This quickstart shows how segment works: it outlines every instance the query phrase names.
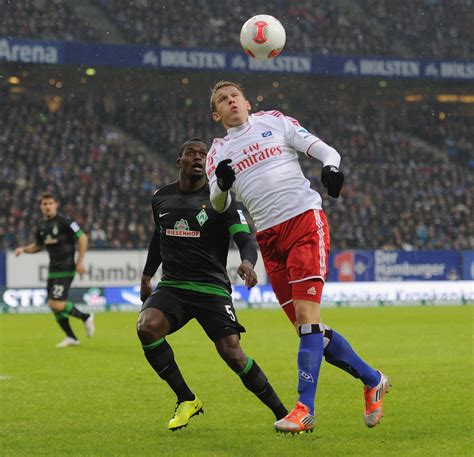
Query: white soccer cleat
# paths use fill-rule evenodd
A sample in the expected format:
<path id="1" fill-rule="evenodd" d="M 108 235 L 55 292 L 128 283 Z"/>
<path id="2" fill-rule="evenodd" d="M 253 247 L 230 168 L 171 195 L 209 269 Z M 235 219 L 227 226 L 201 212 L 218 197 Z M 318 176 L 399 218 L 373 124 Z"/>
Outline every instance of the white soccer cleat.
<path id="1" fill-rule="evenodd" d="M 94 335 L 95 331 L 95 326 L 94 315 L 92 312 L 89 317 L 84 321 L 84 325 L 86 330 L 86 333 L 88 337 L 92 337 Z"/>
<path id="2" fill-rule="evenodd" d="M 66 338 L 55 346 L 58 348 L 63 348 L 71 346 L 77 346 L 81 343 L 79 341 L 75 339 L 70 337 L 66 337 Z"/>

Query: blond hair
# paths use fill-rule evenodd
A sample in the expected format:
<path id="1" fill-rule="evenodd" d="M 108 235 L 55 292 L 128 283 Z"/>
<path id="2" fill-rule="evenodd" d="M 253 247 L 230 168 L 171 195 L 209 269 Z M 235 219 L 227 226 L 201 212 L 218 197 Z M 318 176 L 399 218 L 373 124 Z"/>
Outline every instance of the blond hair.
<path id="1" fill-rule="evenodd" d="M 228 86 L 234 87 L 241 92 L 245 98 L 245 94 L 243 88 L 237 83 L 230 81 L 229 81 L 222 80 L 215 83 L 211 90 L 210 103 L 211 111 L 215 113 L 216 109 L 214 99 L 216 92 L 220 89 L 224 87 L 230 87 Z"/>

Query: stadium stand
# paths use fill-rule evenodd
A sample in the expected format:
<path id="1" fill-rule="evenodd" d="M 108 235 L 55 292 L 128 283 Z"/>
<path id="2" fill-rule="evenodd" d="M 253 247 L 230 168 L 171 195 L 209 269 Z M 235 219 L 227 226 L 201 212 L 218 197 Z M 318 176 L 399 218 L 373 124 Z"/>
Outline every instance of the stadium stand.
<path id="1" fill-rule="evenodd" d="M 176 171 L 169 166 L 163 166 L 157 157 L 148 157 L 145 148 L 139 148 L 112 127 L 104 125 L 100 116 L 93 111 L 93 106 L 85 100 L 65 102 L 57 112 L 51 112 L 45 102 L 22 97 L 13 96 L 8 98 L 1 111 L 0 118 L 4 128 L 0 134 L 1 175 L 0 192 L 9 197 L 0 199 L 0 248 L 10 249 L 27 240 L 32 240 L 31 227 L 38 217 L 38 198 L 41 192 L 50 191 L 59 197 L 64 213 L 74 218 L 90 233 L 91 245 L 97 248 L 133 248 L 146 246 L 152 225 L 150 217 L 150 200 L 152 192 L 156 185 L 176 178 Z"/>
<path id="2" fill-rule="evenodd" d="M 317 2 L 302 0 L 296 3 L 288 0 L 280 0 L 271 4 L 263 0 L 244 0 L 229 6 L 227 2 L 208 0 L 181 3 L 179 10 L 172 0 L 154 2 L 147 0 L 100 0 L 104 10 L 123 32 L 129 42 L 135 44 L 151 44 L 164 47 L 239 48 L 239 34 L 241 25 L 250 17 L 263 11 L 276 16 L 285 24 L 296 24 L 287 28 L 287 51 L 302 53 L 356 55 L 376 55 L 427 58 L 431 57 L 469 59 L 474 53 L 474 37 L 469 18 L 472 11 L 472 0 L 457 0 L 453 3 L 439 0 L 403 0 L 395 2 L 386 0 L 359 0 L 352 2 L 337 0 L 324 0 Z M 192 18 L 193 24 L 208 24 L 208 26 L 191 26 L 182 18 Z"/>
<path id="3" fill-rule="evenodd" d="M 84 17 L 66 0 L 20 0 L 12 2 L 3 0 L 0 36 L 71 41 L 104 41 L 104 22 L 99 16 L 116 26 L 119 34 L 130 44 L 146 44 L 165 47 L 189 47 L 231 49 L 239 49 L 239 33 L 241 25 L 251 16 L 265 12 L 279 17 L 287 28 L 287 52 L 322 54 L 394 56 L 412 58 L 470 59 L 474 54 L 474 34 L 471 23 L 473 0 L 455 0 L 451 2 L 439 0 L 358 0 L 351 2 L 340 0 L 322 0 L 316 3 L 310 0 L 301 0 L 297 3 L 287 0 L 279 0 L 269 5 L 265 0 L 244 0 L 232 3 L 213 0 L 181 2 L 178 9 L 174 0 L 153 1 L 149 0 L 100 0 L 95 6 L 94 14 Z M 116 36 L 116 29 L 108 31 L 110 35 Z"/>
<path id="4" fill-rule="evenodd" d="M 461 166 L 449 160 L 446 153 L 438 153 L 431 147 L 412 135 L 400 130 L 395 119 L 387 118 L 379 129 L 372 128 L 370 120 L 333 112 L 327 127 L 320 130 L 314 121 L 307 124 L 310 130 L 321 131 L 321 136 L 338 148 L 343 156 L 343 167 L 347 175 L 342 203 L 326 198 L 325 205 L 332 228 L 332 244 L 337 248 L 356 248 L 361 246 L 371 249 L 383 248 L 388 249 L 469 249 L 474 245 L 473 224 L 469 216 L 474 188 L 473 173 L 466 173 Z M 332 122 L 334 118 L 346 128 L 332 129 Z M 319 186 L 319 176 L 317 171 L 313 176 L 313 186 Z"/>
<path id="5" fill-rule="evenodd" d="M 56 192 L 65 206 L 65 212 L 77 218 L 91 235 L 92 246 L 98 248 L 127 248 L 144 247 L 150 234 L 149 198 L 152 190 L 177 177 L 174 162 L 178 145 L 186 138 L 198 136 L 209 142 L 222 134 L 221 128 L 210 119 L 207 100 L 183 91 L 176 93 L 143 89 L 127 98 L 118 93 L 109 100 L 112 109 L 104 109 L 104 100 L 96 95 L 74 97 L 74 91 L 58 102 L 36 98 L 27 94 L 2 94 L 0 145 L 0 191 L 10 198 L 0 200 L 0 248 L 10 249 L 29 238 L 30 217 L 37 214 L 37 196 L 42 191 Z M 364 106 L 340 103 L 314 106 L 306 103 L 307 95 L 295 84 L 290 90 L 282 109 L 299 119 L 303 125 L 340 150 L 347 179 L 342 198 L 336 201 L 324 198 L 332 229 L 332 248 L 468 249 L 474 247 L 473 222 L 468 218 L 472 206 L 474 161 L 472 157 L 474 129 L 471 117 L 451 106 L 446 114 L 429 102 L 405 116 L 391 116 L 388 108 L 365 101 Z M 249 16 L 265 11 L 297 26 L 287 28 L 287 52 L 356 55 L 383 55 L 424 58 L 473 59 L 474 37 L 469 19 L 473 0 L 400 0 L 396 2 L 385 0 L 323 0 L 319 2 L 279 0 L 272 3 L 272 12 L 264 0 L 243 0 L 229 7 L 227 2 L 212 0 L 181 2 L 178 9 L 174 0 L 101 0 L 93 5 L 103 20 L 95 23 L 90 10 L 86 18 L 69 0 L 0 0 L 4 13 L 0 22 L 0 37 L 8 37 L 93 42 L 101 42 L 106 32 L 99 27 L 108 21 L 128 44 L 149 44 L 158 46 L 239 49 L 239 28 Z M 303 159 L 302 164 L 314 187 L 322 192 L 318 165 Z M 84 15 L 89 3 L 82 2 Z"/>
<path id="6" fill-rule="evenodd" d="M 403 49 L 407 51 L 406 57 L 456 59 L 472 59 L 474 52 L 474 33 L 472 25 L 472 14 L 474 5 L 472 0 L 454 0 L 450 1 L 436 0 L 403 0 L 399 1 L 381 0 L 357 0 L 357 2 L 364 11 L 364 16 L 368 26 L 383 30 L 384 42 L 397 44 L 398 49 Z"/>
<path id="7" fill-rule="evenodd" d="M 445 149 L 450 159 L 458 162 L 462 165 L 468 167 L 472 170 L 474 166 L 473 144 L 474 132 L 474 124 L 471 116 L 454 111 L 447 114 L 441 110 L 441 120 L 439 115 L 425 116 L 423 122 L 419 122 L 419 118 L 410 119 L 410 123 L 405 127 L 415 135 L 417 135 L 435 146 Z"/>
<path id="8" fill-rule="evenodd" d="M 17 1 L 1 0 L 0 5 L 2 13 L 0 21 L 0 37 L 29 38 L 35 39 L 92 42 L 99 41 L 101 34 L 85 19 L 75 14 L 74 10 L 63 0 L 21 0 Z"/>
<path id="9" fill-rule="evenodd" d="M 56 192 L 64 203 L 65 212 L 75 217 L 90 233 L 93 246 L 99 248 L 144 248 L 153 227 L 150 218 L 149 202 L 152 190 L 177 177 L 174 162 L 178 145 L 186 138 L 197 135 L 209 141 L 216 135 L 221 137 L 222 131 L 210 118 L 207 106 L 191 103 L 187 105 L 184 96 L 144 93 L 136 102 L 142 109 L 125 109 L 117 99 L 114 112 L 104 114 L 99 99 L 65 100 L 56 112 L 50 112 L 45 101 L 36 101 L 26 96 L 10 96 L 2 116 L 6 127 L 0 138 L 0 153 L 7 158 L 1 167 L 1 190 L 12 197 L 0 203 L 1 224 L 0 243 L 1 248 L 11 248 L 29 238 L 28 228 L 30 215 L 37 215 L 37 196 L 43 190 Z M 340 200 L 329 200 L 319 182 L 320 165 L 313 161 L 302 160 L 303 166 L 314 187 L 322 193 L 331 226 L 333 248 L 468 249 L 474 246 L 474 227 L 469 215 L 474 193 L 473 173 L 466 173 L 458 161 L 450 160 L 450 144 L 437 141 L 437 147 L 402 129 L 398 118 L 366 108 L 357 112 L 342 104 L 331 108 L 290 112 L 306 127 L 337 148 L 342 153 L 346 182 Z M 468 139 L 463 128 L 450 129 L 453 144 L 465 144 L 472 151 L 472 137 Z M 124 140 L 130 136 L 139 138 L 149 149 L 140 151 Z M 296 106 L 304 106 L 297 99 L 306 95 L 297 91 L 289 97 Z M 167 164 L 157 161 L 158 156 L 166 158 Z M 424 125 L 425 118 L 421 116 L 417 124 Z"/>

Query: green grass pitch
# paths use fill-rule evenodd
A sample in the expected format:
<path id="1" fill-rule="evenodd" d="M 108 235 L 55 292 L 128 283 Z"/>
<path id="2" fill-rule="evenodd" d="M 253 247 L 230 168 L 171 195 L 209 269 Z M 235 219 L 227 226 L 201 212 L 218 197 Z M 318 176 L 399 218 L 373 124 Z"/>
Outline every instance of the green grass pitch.
<path id="1" fill-rule="evenodd" d="M 63 336 L 51 315 L 0 315 L 0 456 L 246 456 L 472 456 L 473 393 L 472 348 L 472 307 L 412 307 L 323 310 L 324 322 L 343 333 L 363 357 L 391 377 L 393 386 L 385 401 L 385 416 L 375 429 L 367 429 L 362 420 L 363 399 L 361 382 L 323 361 L 317 397 L 317 425 L 314 433 L 295 436 L 276 434 L 273 429 L 273 415 L 249 393 L 218 356 L 213 345 L 194 321 L 168 339 L 188 384 L 203 399 L 205 414 L 192 418 L 188 427 L 172 434 L 166 427 L 175 407 L 175 398 L 165 383 L 156 376 L 146 362 L 135 334 L 136 313 L 106 313 L 97 315 L 97 335 L 88 341 L 79 320 L 71 320 L 82 344 L 76 348 L 56 349 L 55 345 Z M 280 310 L 242 310 L 237 314 L 248 332 L 242 336 L 243 350 L 257 360 L 288 407 L 296 401 L 296 366 L 297 336 Z"/>

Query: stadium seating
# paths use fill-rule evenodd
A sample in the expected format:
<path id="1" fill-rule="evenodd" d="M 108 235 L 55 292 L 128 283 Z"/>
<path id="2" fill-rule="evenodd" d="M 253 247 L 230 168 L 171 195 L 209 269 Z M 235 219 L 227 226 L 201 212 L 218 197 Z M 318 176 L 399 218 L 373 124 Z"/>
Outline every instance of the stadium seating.
<path id="1" fill-rule="evenodd" d="M 2 17 L 0 21 L 0 37 L 27 38 L 47 40 L 52 40 L 93 42 L 98 41 L 100 35 L 94 27 L 85 19 L 77 15 L 68 5 L 64 0 L 20 0 L 2 2 Z"/>
<path id="2" fill-rule="evenodd" d="M 187 103 L 184 97 L 164 93 L 159 96 L 145 93 L 137 101 L 141 109 L 125 109 L 117 99 L 115 111 L 105 115 L 99 99 L 65 100 L 57 112 L 49 112 L 46 102 L 25 96 L 9 96 L 2 120 L 6 126 L 0 137 L 0 154 L 8 159 L 2 163 L 0 190 L 12 197 L 0 202 L 0 248 L 12 248 L 30 237 L 30 227 L 37 214 L 37 197 L 41 191 L 49 190 L 59 194 L 65 212 L 76 218 L 91 235 L 92 246 L 99 248 L 144 248 L 153 229 L 149 204 L 152 190 L 176 178 L 175 159 L 178 147 L 184 139 L 197 135 L 209 142 L 215 136 L 221 136 L 223 130 L 212 121 L 205 105 Z M 316 161 L 302 160 L 303 167 L 313 186 L 321 192 L 331 227 L 333 248 L 468 249 L 474 246 L 472 221 L 469 216 L 474 188 L 473 173 L 466 173 L 457 160 L 450 160 L 450 145 L 439 141 L 434 146 L 416 137 L 412 131 L 404 130 L 397 118 L 368 109 L 358 113 L 350 106 L 320 107 L 298 112 L 298 98 L 306 95 L 297 91 L 289 97 L 295 102 L 290 112 L 306 127 L 337 148 L 342 154 L 346 182 L 340 200 L 329 200 L 319 181 L 320 165 Z M 469 140 L 463 128 L 454 128 L 449 131 L 453 144 L 463 144 L 472 150 L 472 136 Z M 129 136 L 147 143 L 149 150 L 139 150 L 126 140 Z M 437 130 L 426 127 L 427 137 Z M 158 161 L 157 157 L 165 158 L 167 164 Z M 426 121 L 421 116 L 418 125 Z"/>
<path id="3" fill-rule="evenodd" d="M 181 2 L 178 9 L 174 0 L 167 0 L 156 2 L 148 0 L 101 0 L 95 6 L 97 14 L 82 17 L 80 13 L 72 10 L 64 0 L 47 1 L 43 0 L 27 1 L 20 0 L 7 3 L 0 26 L 0 35 L 21 38 L 48 39 L 74 41 L 101 41 L 104 37 L 120 36 L 130 44 L 148 44 L 165 47 L 186 47 L 239 49 L 239 29 L 248 17 L 263 12 L 277 16 L 286 25 L 287 37 L 287 51 L 301 53 L 351 55 L 375 55 L 420 58 L 470 59 L 474 53 L 474 38 L 471 25 L 472 0 L 458 0 L 451 2 L 436 0 L 358 0 L 350 2 L 339 0 L 323 0 L 316 3 L 310 0 L 301 0 L 296 3 L 289 0 L 280 0 L 270 4 L 264 0 L 244 0 L 237 2 L 206 0 L 191 2 Z M 104 35 L 103 24 L 98 17 L 101 13 L 115 29 Z"/>
<path id="4" fill-rule="evenodd" d="M 102 119 L 85 100 L 74 102 L 65 102 L 57 112 L 50 112 L 45 102 L 13 96 L 3 105 L 0 117 L 3 129 L 0 135 L 1 176 L 0 193 L 10 197 L 0 199 L 0 248 L 12 248 L 23 242 L 34 240 L 30 230 L 40 215 L 38 211 L 38 198 L 41 192 L 50 191 L 59 197 L 64 213 L 74 218 L 90 234 L 91 246 L 98 248 L 128 248 L 145 247 L 153 227 L 150 209 L 151 194 L 155 186 L 177 178 L 176 170 L 169 166 L 163 167 L 159 159 L 147 157 L 146 153 L 129 144 L 126 139 L 109 126 L 104 126 Z"/>
<path id="5" fill-rule="evenodd" d="M 31 238 L 30 229 L 37 214 L 37 197 L 41 191 L 54 191 L 61 199 L 65 212 L 76 218 L 90 234 L 93 248 L 144 248 L 153 226 L 150 219 L 149 200 L 152 190 L 177 177 L 174 161 L 178 147 L 185 138 L 200 136 L 209 144 L 213 137 L 222 136 L 222 129 L 210 119 L 207 101 L 185 91 L 173 93 L 144 90 L 129 97 L 116 96 L 105 110 L 101 97 L 91 94 L 86 98 L 74 97 L 74 90 L 59 103 L 26 94 L 2 94 L 0 145 L 0 191 L 10 197 L 0 199 L 0 247 L 9 249 Z M 472 207 L 473 175 L 464 169 L 474 167 L 472 156 L 474 129 L 471 119 L 451 105 L 447 114 L 429 103 L 405 116 L 392 116 L 384 106 L 337 103 L 320 105 L 306 104 L 307 93 L 288 83 L 284 107 L 306 127 L 337 148 L 343 156 L 346 183 L 340 200 L 330 200 L 322 189 L 319 180 L 320 165 L 303 159 L 302 164 L 314 187 L 321 191 L 332 228 L 332 248 L 468 249 L 474 246 L 473 223 L 468 216 Z M 355 55 L 384 55 L 421 58 L 468 59 L 474 54 L 472 30 L 469 20 L 472 0 L 445 2 L 438 0 L 357 0 L 350 2 L 341 0 L 299 1 L 280 0 L 272 3 L 272 12 L 264 0 L 245 0 L 235 3 L 213 0 L 181 2 L 178 9 L 174 0 L 101 0 L 93 6 L 128 44 L 164 46 L 239 49 L 239 27 L 251 15 L 264 11 L 280 18 L 287 27 L 287 48 L 288 52 Z M 100 42 L 106 33 L 93 20 L 93 16 L 81 17 L 81 10 L 62 0 L 20 0 L 6 3 L 0 27 L 0 37 Z"/>
<path id="6" fill-rule="evenodd" d="M 296 3 L 289 0 L 281 0 L 270 5 L 266 0 L 244 0 L 230 3 L 225 1 L 205 0 L 198 2 L 183 2 L 180 8 L 175 8 L 172 0 L 156 2 L 144 0 L 101 0 L 102 7 L 126 37 L 128 42 L 136 44 L 150 44 L 166 47 L 201 47 L 238 49 L 240 27 L 247 18 L 263 12 L 275 15 L 286 25 L 287 37 L 287 50 L 300 53 L 357 55 L 377 55 L 425 58 L 470 58 L 474 52 L 474 39 L 469 19 L 473 3 L 469 0 L 457 0 L 454 8 L 451 3 L 438 0 L 402 0 L 395 2 L 387 0 L 359 0 L 352 2 L 333 0 L 314 1 L 301 0 Z M 192 27 L 182 18 L 191 18 L 196 27 Z"/>

